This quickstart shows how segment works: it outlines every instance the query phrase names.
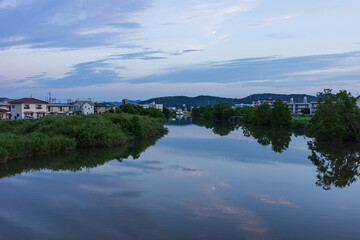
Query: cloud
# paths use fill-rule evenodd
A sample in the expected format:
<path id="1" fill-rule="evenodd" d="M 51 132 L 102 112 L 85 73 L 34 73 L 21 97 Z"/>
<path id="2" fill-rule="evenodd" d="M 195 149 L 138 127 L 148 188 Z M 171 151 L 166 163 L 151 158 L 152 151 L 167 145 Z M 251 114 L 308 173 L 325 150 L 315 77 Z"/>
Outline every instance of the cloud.
<path id="1" fill-rule="evenodd" d="M 249 27 L 258 27 L 269 26 L 275 23 L 284 23 L 291 19 L 295 18 L 298 14 L 294 15 L 290 15 L 277 17 L 273 17 L 265 19 L 262 20 L 254 24 L 249 25 Z"/>
<path id="2" fill-rule="evenodd" d="M 30 79 L 36 79 L 35 83 L 41 87 L 49 88 L 70 88 L 77 87 L 94 85 L 103 84 L 109 84 L 121 80 L 121 78 L 118 74 L 116 70 L 124 69 L 124 67 L 119 67 L 107 62 L 104 60 L 96 60 L 77 64 L 72 66 L 72 70 L 69 72 L 67 72 L 65 77 L 57 79 L 49 78 L 46 77 L 46 74 L 31 77 Z"/>
<path id="3" fill-rule="evenodd" d="M 299 206 L 293 203 L 286 200 L 282 197 L 277 197 L 279 198 L 272 197 L 268 194 L 254 193 L 253 191 L 252 193 L 248 193 L 248 195 L 249 195 L 260 201 L 264 203 L 278 205 L 282 206 L 286 206 L 290 207 L 299 208 Z"/>
<path id="4" fill-rule="evenodd" d="M 28 77 L 16 82 L 11 85 L 1 80 L 8 92 L 13 92 L 17 94 L 33 92 L 46 92 L 51 91 L 60 95 L 66 95 L 65 99 L 74 95 L 91 96 L 95 99 L 105 100 L 117 99 L 120 95 L 133 99 L 143 99 L 160 96 L 179 95 L 195 96 L 203 94 L 216 95 L 235 97 L 245 96 L 251 93 L 263 92 L 284 93 L 307 93 L 314 94 L 326 88 L 331 88 L 335 91 L 341 89 L 349 89 L 353 92 L 360 91 L 360 83 L 358 79 L 360 72 L 359 66 L 360 62 L 360 52 L 353 52 L 338 54 L 319 55 L 284 58 L 277 57 L 247 58 L 216 62 L 210 62 L 202 64 L 165 69 L 163 73 L 149 75 L 143 77 L 129 78 L 125 76 L 126 69 L 113 63 L 112 59 L 118 57 L 122 59 L 136 59 L 156 57 L 167 57 L 166 52 L 148 50 L 141 53 L 133 53 L 133 55 L 120 54 L 99 60 L 86 62 L 73 65 L 72 70 L 67 72 L 64 77 L 55 79 L 47 77 L 46 73 Z"/>
<path id="5" fill-rule="evenodd" d="M 159 59 L 163 59 L 166 57 L 157 56 L 153 56 L 151 55 L 158 54 L 163 54 L 164 52 L 160 50 L 155 50 L 157 51 L 142 51 L 133 53 L 119 54 L 115 54 L 111 56 L 115 59 L 117 59 L 130 60 L 135 59 L 150 60 Z"/>
<path id="6" fill-rule="evenodd" d="M 135 32 L 140 28 L 140 24 L 131 20 L 134 14 L 145 10 L 151 7 L 152 0 L 117 1 L 113 0 L 96 1 L 66 0 L 49 1 L 45 0 L 31 1 L 5 1 L 0 2 L 0 35 L 3 39 L 0 43 L 1 48 L 23 45 L 35 48 L 50 48 L 54 47 L 67 48 L 80 48 L 98 46 L 114 45 L 125 42 L 132 35 L 129 31 Z M 106 27 L 112 28 L 112 31 L 96 32 L 97 29 L 101 29 Z"/>
<path id="7" fill-rule="evenodd" d="M 136 59 L 145 60 L 154 60 L 165 59 L 169 57 L 167 56 L 175 56 L 193 53 L 200 51 L 204 51 L 201 49 L 184 49 L 186 50 L 181 50 L 173 52 L 166 52 L 162 50 L 153 50 L 141 51 L 132 53 L 118 54 L 113 54 L 112 57 L 113 59 L 132 60 Z"/>
<path id="8" fill-rule="evenodd" d="M 201 16 L 206 16 L 219 17 L 231 14 L 235 14 L 241 12 L 247 12 L 253 9 L 259 4 L 259 0 L 225 0 L 221 1 L 209 0 L 197 0 L 193 6 L 194 12 L 189 16 L 187 16 L 188 20 L 190 18 Z"/>

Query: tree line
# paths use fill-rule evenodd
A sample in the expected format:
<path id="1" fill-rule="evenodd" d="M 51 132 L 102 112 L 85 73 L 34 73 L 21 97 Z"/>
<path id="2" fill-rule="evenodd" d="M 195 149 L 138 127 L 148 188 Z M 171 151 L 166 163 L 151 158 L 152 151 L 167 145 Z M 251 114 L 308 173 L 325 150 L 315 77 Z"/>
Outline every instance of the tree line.
<path id="1" fill-rule="evenodd" d="M 303 129 L 309 137 L 313 137 L 319 141 L 339 141 L 360 142 L 360 110 L 357 104 L 357 99 L 344 89 L 335 94 L 329 89 L 325 89 L 324 92 L 317 93 L 318 101 L 318 107 L 316 112 L 310 120 L 304 119 L 293 118 L 290 110 L 287 104 L 280 100 L 276 100 L 272 106 L 265 104 L 255 107 L 247 107 L 232 109 L 228 103 L 221 103 L 214 106 L 199 107 L 192 110 L 192 118 L 197 119 L 208 120 L 221 122 L 226 121 L 232 121 L 236 120 L 244 124 L 250 124 L 254 126 L 277 127 L 287 127 L 296 130 Z"/>

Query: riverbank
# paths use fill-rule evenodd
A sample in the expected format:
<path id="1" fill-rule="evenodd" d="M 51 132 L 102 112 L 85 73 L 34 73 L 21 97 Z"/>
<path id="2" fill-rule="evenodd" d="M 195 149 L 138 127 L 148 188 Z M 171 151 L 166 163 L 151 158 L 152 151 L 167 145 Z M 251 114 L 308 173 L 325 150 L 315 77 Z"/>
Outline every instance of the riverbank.
<path id="1" fill-rule="evenodd" d="M 164 134 L 168 131 L 164 126 L 164 120 L 160 118 L 154 118 L 123 113 L 118 114 L 114 113 L 99 115 L 61 116 L 50 116 L 34 120 L 22 120 L 16 121 L 0 122 L 0 161 L 3 162 L 13 159 L 26 157 L 41 154 L 83 148 L 96 148 L 116 146 L 120 146 L 132 140 L 139 138 L 147 138 Z"/>

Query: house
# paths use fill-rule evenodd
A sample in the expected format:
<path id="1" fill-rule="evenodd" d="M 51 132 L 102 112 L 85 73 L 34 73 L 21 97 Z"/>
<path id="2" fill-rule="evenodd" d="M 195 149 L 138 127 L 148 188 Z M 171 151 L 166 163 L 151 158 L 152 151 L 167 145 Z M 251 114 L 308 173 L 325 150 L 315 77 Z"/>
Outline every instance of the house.
<path id="1" fill-rule="evenodd" d="M 70 107 L 70 111 L 72 111 L 74 115 L 79 115 L 83 114 L 86 115 L 90 114 L 94 114 L 94 103 L 93 103 L 90 101 L 81 101 L 77 100 L 76 102 L 71 103 Z"/>
<path id="2" fill-rule="evenodd" d="M 5 120 L 10 119 L 11 114 L 10 109 L 10 105 L 5 99 L 1 99 L 3 100 L 0 100 L 0 120 Z"/>
<path id="3" fill-rule="evenodd" d="M 47 104 L 47 115 L 72 115 L 72 111 L 70 111 L 70 104 L 66 103 L 51 103 Z"/>
<path id="4" fill-rule="evenodd" d="M 45 116 L 46 114 L 46 107 L 48 103 L 44 101 L 33 98 L 21 98 L 23 99 L 10 100 L 9 102 L 11 106 L 10 110 L 11 114 L 11 119 L 27 119 L 40 118 Z"/>
<path id="5" fill-rule="evenodd" d="M 154 108 L 158 109 L 162 111 L 163 109 L 163 104 L 157 104 L 154 102 L 149 103 L 151 104 L 144 104 L 142 105 L 144 109 L 145 108 Z"/>
<path id="6" fill-rule="evenodd" d="M 360 108 L 360 96 L 357 97 L 357 102 L 356 102 L 358 107 Z"/>
<path id="7" fill-rule="evenodd" d="M 304 113 L 302 111 L 305 109 L 309 109 L 309 114 L 312 115 L 315 113 L 318 106 L 318 102 L 312 102 L 308 103 L 307 101 L 307 97 L 304 97 L 304 98 L 303 102 L 299 103 L 294 103 L 294 101 L 292 97 L 289 104 L 289 106 L 290 110 L 293 115 L 300 115 Z"/>
<path id="8" fill-rule="evenodd" d="M 95 113 L 97 113 L 102 114 L 107 112 L 111 109 L 115 109 L 115 105 L 114 105 L 110 103 L 95 103 L 94 109 Z"/>

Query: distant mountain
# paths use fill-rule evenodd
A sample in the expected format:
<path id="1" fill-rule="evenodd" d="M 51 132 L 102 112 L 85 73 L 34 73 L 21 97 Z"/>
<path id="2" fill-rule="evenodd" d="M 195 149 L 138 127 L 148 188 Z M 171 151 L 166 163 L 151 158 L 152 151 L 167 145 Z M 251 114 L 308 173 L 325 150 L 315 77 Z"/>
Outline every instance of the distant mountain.
<path id="1" fill-rule="evenodd" d="M 224 98 L 220 97 L 208 96 L 203 95 L 195 97 L 179 96 L 175 96 L 161 97 L 149 99 L 145 101 L 140 101 L 139 104 L 145 104 L 153 102 L 164 104 L 165 107 L 178 107 L 184 104 L 191 106 L 201 106 L 214 105 L 223 102 L 227 103 L 231 105 L 238 104 L 238 103 L 251 104 L 253 100 L 269 98 L 278 99 L 289 102 L 292 97 L 295 102 L 303 102 L 306 95 L 308 102 L 317 101 L 317 97 L 309 95 L 303 94 L 288 94 L 290 95 L 283 94 L 263 93 L 261 94 L 253 94 L 244 98 Z"/>
<path id="2" fill-rule="evenodd" d="M 136 104 L 142 101 L 140 100 L 129 100 L 129 103 L 132 104 Z M 123 103 L 121 102 L 116 101 L 114 102 L 107 102 L 115 105 L 119 105 Z"/>

